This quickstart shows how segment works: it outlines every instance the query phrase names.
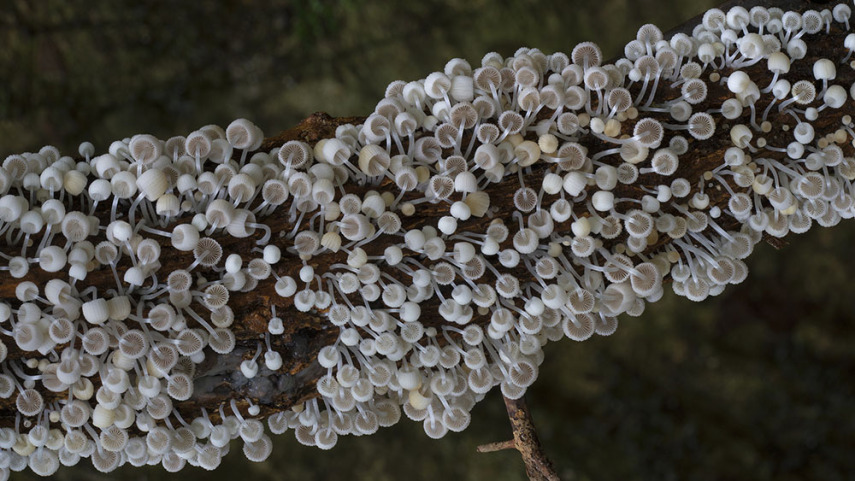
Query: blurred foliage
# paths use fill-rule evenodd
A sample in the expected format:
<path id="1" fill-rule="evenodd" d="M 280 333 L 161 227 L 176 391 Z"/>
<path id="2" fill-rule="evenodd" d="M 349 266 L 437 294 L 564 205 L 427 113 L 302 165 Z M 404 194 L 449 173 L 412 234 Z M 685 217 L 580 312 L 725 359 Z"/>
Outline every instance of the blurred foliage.
<path id="1" fill-rule="evenodd" d="M 171 137 L 210 123 L 226 124 L 240 115 L 255 120 L 269 134 L 291 126 L 315 110 L 347 116 L 369 113 L 390 80 L 420 78 L 457 56 L 477 64 L 484 53 L 495 50 L 507 56 L 524 44 L 548 51 L 567 50 L 582 39 L 599 41 L 608 56 L 616 55 L 643 22 L 672 27 L 714 5 L 712 0 L 495 1 L 473 0 L 371 2 L 364 0 L 173 2 L 6 0 L 0 14 L 0 70 L 4 87 L 0 92 L 0 156 L 50 143 L 72 153 L 81 140 L 91 140 L 103 151 L 111 140 L 142 132 Z M 565 480 L 761 480 L 850 479 L 855 471 L 855 347 L 855 255 L 855 226 L 847 224 L 833 229 L 816 229 L 779 251 L 761 245 L 749 262 L 751 273 L 745 283 L 699 305 L 669 294 L 639 318 L 623 318 L 617 334 L 577 344 L 567 341 L 549 345 L 540 378 L 528 395 L 545 447 Z M 510 437 L 503 404 L 495 392 L 474 409 L 472 427 L 435 442 L 424 435 L 419 424 L 405 422 L 367 438 L 344 437 L 330 453 L 299 445 L 290 434 L 277 438 L 273 457 L 262 465 L 247 462 L 237 447 L 214 475 L 191 467 L 175 476 L 158 468 L 125 468 L 104 476 L 87 465 L 59 471 L 56 480 L 147 479 L 368 480 L 523 480 L 522 460 L 513 452 L 475 454 L 476 445 Z M 13 479 L 33 479 L 29 473 L 17 473 Z"/>

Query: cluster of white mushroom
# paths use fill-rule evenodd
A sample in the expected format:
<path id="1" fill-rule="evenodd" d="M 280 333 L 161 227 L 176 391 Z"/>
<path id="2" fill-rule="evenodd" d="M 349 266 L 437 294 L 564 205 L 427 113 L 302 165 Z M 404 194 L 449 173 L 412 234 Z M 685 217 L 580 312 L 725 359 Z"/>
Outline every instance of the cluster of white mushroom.
<path id="1" fill-rule="evenodd" d="M 7 157 L 0 168 L 0 229 L 3 285 L 15 285 L 15 298 L 0 303 L 0 331 L 17 349 L 14 357 L 1 342 L 0 398 L 14 399 L 18 413 L 13 426 L 0 429 L 0 479 L 27 466 L 42 476 L 87 457 L 104 473 L 124 464 L 161 464 L 171 472 L 190 464 L 213 470 L 238 436 L 248 459 L 263 461 L 272 451 L 255 403 L 242 414 L 234 398 L 221 407 L 216 424 L 203 412 L 186 422 L 174 406 L 193 397 L 195 367 L 209 355 L 225 355 L 236 349 L 230 295 L 274 282 L 281 318 L 273 308 L 265 344 L 234 373 L 235 379 L 270 376 L 283 368 L 283 358 L 270 344 L 289 321 L 282 308 L 314 313 L 338 328 L 337 342 L 321 349 L 317 361 L 326 372 L 317 383 L 318 397 L 268 418 L 271 433 L 293 429 L 299 442 L 329 450 L 341 434 L 369 434 L 399 421 L 401 409 L 433 438 L 468 427 L 472 407 L 497 384 L 506 397 L 519 398 L 536 378 L 545 343 L 567 337 L 578 341 L 615 332 L 618 314 L 638 315 L 663 294 L 662 278 L 670 274 L 675 292 L 698 301 L 746 278 L 744 259 L 763 235 L 782 236 L 855 216 L 855 160 L 843 152 L 855 134 L 850 116 L 840 116 L 832 132 L 818 133 L 811 122 L 834 113 L 855 96 L 853 86 L 836 83 L 838 68 L 850 71 L 855 34 L 841 35 L 841 58 L 815 59 L 811 78 L 788 81 L 790 67 L 809 55 L 804 37 L 849 27 L 850 8 L 842 3 L 831 10 L 797 13 L 759 7 L 709 11 L 692 35 L 678 34 L 668 40 L 652 25 L 643 26 L 617 62 L 606 66 L 595 43 L 579 43 L 569 55 L 521 48 L 509 59 L 490 52 L 475 69 L 459 58 L 419 82 L 395 82 L 362 125 L 345 125 L 313 147 L 299 140 L 259 153 L 263 134 L 243 118 L 222 129 L 213 125 L 163 141 L 147 134 L 115 142 L 98 157 L 90 143 L 81 144 L 77 161 L 53 148 Z M 732 144 L 718 167 L 699 175 L 684 161 L 718 130 L 726 127 Z M 245 237 L 254 249 L 224 254 L 221 240 Z M 296 279 L 281 272 L 283 256 L 303 262 Z M 182 269 L 163 270 L 162 258 L 192 258 Z M 274 234 L 266 221 L 276 216 L 293 227 Z M 748 71 L 762 72 L 766 64 L 772 82 L 755 83 Z M 96 289 L 90 276 L 107 276 L 111 289 Z M 38 270 L 52 274 L 42 286 L 28 279 Z M 783 136 L 792 140 L 776 146 L 764 139 Z M 513 210 L 495 201 L 501 196 L 512 197 Z"/>

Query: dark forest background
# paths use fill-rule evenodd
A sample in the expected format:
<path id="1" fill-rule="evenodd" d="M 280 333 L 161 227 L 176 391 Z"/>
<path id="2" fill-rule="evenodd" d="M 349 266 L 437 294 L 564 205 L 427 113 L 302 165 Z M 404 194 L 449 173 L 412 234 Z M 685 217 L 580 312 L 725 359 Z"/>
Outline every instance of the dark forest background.
<path id="1" fill-rule="evenodd" d="M 88 140 L 104 151 L 111 140 L 145 132 L 168 138 L 210 123 L 225 125 L 237 116 L 252 119 L 269 135 L 291 126 L 316 110 L 340 116 L 368 114 L 391 80 L 422 78 L 456 56 L 477 64 L 489 50 L 510 56 L 521 45 L 568 52 L 578 41 L 597 40 L 608 57 L 616 55 L 644 22 L 670 28 L 715 5 L 715 0 L 489 1 L 485 0 L 407 1 L 348 0 L 291 2 L 258 0 L 224 2 L 1 0 L 0 5 L 0 157 L 50 144 L 76 156 L 78 142 Z M 855 477 L 855 255 L 855 223 L 845 220 L 842 226 L 788 239 L 789 245 L 779 250 L 760 245 L 748 262 L 751 273 L 745 283 L 699 305 L 669 293 L 639 318 L 623 318 L 616 335 L 577 343 L 567 340 L 547 346 L 541 377 L 527 395 L 544 444 L 564 480 L 835 480 Z M 98 474 L 87 462 L 56 474 L 62 480 L 99 479 L 408 480 L 524 480 L 523 464 L 515 452 L 475 454 L 476 445 L 509 438 L 510 432 L 500 397 L 496 391 L 474 409 L 472 427 L 434 442 L 423 434 L 420 424 L 405 421 L 368 438 L 343 437 L 331 452 L 300 446 L 290 433 L 277 438 L 273 456 L 264 464 L 249 463 L 235 446 L 216 474 L 189 467 L 175 476 L 159 468 L 124 468 L 109 475 Z M 31 479 L 31 473 L 13 473 L 12 479 Z"/>

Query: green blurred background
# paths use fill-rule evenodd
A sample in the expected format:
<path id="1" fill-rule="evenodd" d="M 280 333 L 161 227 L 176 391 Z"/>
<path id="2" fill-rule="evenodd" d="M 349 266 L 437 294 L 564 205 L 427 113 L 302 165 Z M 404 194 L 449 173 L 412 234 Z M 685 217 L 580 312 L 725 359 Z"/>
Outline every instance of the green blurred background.
<path id="1" fill-rule="evenodd" d="M 489 50 L 511 55 L 519 46 L 535 46 L 546 52 L 571 49 L 577 41 L 596 40 L 609 57 L 618 53 L 643 22 L 670 28 L 715 5 L 715 0 L 488 1 L 484 0 L 408 1 L 337 0 L 294 3 L 271 0 L 215 2 L 3 0 L 0 14 L 0 157 L 50 144 L 73 154 L 79 141 L 91 140 L 103 151 L 111 140 L 145 132 L 161 136 L 181 135 L 210 122 L 223 125 L 242 115 L 257 122 L 268 135 L 289 127 L 316 110 L 336 115 L 367 114 L 391 80 L 421 78 L 455 56 L 476 64 Z M 669 294 L 640 318 L 625 318 L 613 337 L 549 345 L 540 378 L 527 396 L 545 446 L 564 480 L 834 480 L 855 478 L 855 314 L 855 227 L 849 223 L 790 239 L 791 244 L 778 252 L 762 245 L 750 260 L 749 280 L 700 305 Z M 494 392 L 474 410 L 472 427 L 434 442 L 424 435 L 419 424 L 405 421 L 368 438 L 344 437 L 330 453 L 299 445 L 289 433 L 277 439 L 273 457 L 261 465 L 246 461 L 237 446 L 214 475 L 191 467 L 174 476 L 159 468 L 126 468 L 104 476 L 87 465 L 59 471 L 56 480 L 120 479 L 397 480 L 524 480 L 521 458 L 514 452 L 475 454 L 476 445 L 510 438 L 502 399 Z M 12 479 L 30 479 L 33 475 L 16 472 Z"/>

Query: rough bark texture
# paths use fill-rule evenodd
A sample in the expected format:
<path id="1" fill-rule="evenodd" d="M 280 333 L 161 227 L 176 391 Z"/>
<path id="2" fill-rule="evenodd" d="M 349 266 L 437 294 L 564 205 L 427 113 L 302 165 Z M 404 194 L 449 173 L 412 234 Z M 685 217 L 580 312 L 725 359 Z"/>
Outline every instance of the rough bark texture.
<path id="1" fill-rule="evenodd" d="M 196 391 L 191 400 L 175 405 L 183 415 L 191 418 L 203 408 L 212 413 L 229 400 L 236 399 L 242 404 L 247 397 L 260 405 L 264 415 L 289 408 L 315 396 L 315 381 L 323 372 L 315 360 L 320 347 L 333 343 L 339 332 L 320 314 L 299 312 L 288 300 L 275 295 L 272 277 L 248 293 L 234 293 L 229 302 L 237 317 L 233 329 L 237 338 L 237 347 L 232 354 L 220 356 L 208 352 L 206 362 L 197 369 Z M 285 333 L 272 339 L 273 348 L 281 353 L 285 364 L 278 372 L 267 376 L 264 383 L 235 385 L 229 375 L 237 369 L 242 359 L 251 357 L 264 337 L 272 305 L 285 322 Z M 730 146 L 729 125 L 718 125 L 715 135 L 707 141 L 690 141 L 691 161 L 682 161 L 676 176 L 696 180 L 720 164 L 725 149 Z M 348 123 L 359 124 L 363 117 L 335 118 L 318 112 L 293 128 L 266 140 L 261 150 L 266 151 L 289 140 L 298 139 L 313 144 L 319 140 L 333 136 L 337 126 Z M 809 46 L 808 57 L 793 64 L 793 68 L 786 77 L 792 81 L 813 77 L 810 68 L 816 58 L 838 56 L 845 35 L 836 24 L 830 33 L 806 37 Z M 534 453 L 532 459 L 545 459 L 537 456 L 536 436 L 522 401 L 506 401 L 514 430 L 514 446 L 522 452 Z M 488 186 L 493 216 L 509 220 L 514 209 L 512 196 L 518 184 L 517 176 L 510 176 L 505 181 Z M 773 108 L 769 119 L 774 127 L 765 137 L 768 145 L 785 147 L 791 136 L 784 129 L 796 126 L 793 118 Z M 0 298 L 10 303 L 15 300 L 15 285 L 22 280 L 29 280 L 43 286 L 50 275 L 34 267 L 24 279 L 14 280 L 5 272 L 0 273 Z M 402 217 L 404 230 L 432 223 L 447 213 L 445 204 L 423 204 L 415 217 Z M 741 5 L 749 7 L 760 4 L 794 10 L 822 8 L 822 3 L 803 0 L 779 0 L 767 3 L 756 0 L 731 2 L 724 6 Z M 817 132 L 834 132 L 843 115 L 855 115 L 852 102 L 847 102 L 843 108 L 820 116 L 813 124 Z M 273 242 L 284 250 L 292 243 L 275 234 L 293 230 L 295 225 L 285 212 L 262 219 L 274 230 Z M 615 197 L 641 198 L 641 186 L 655 186 L 661 178 L 655 174 L 643 174 L 633 186 L 618 186 Z M 249 238 L 217 237 L 225 252 L 250 252 L 259 234 Z M 95 286 L 101 291 L 114 285 L 113 274 L 108 268 L 92 271 L 80 288 Z M 696 112 L 714 108 L 730 95 L 725 86 L 711 84 L 708 99 L 696 108 Z M 309 262 L 319 272 L 325 272 L 330 264 L 344 262 L 346 254 L 340 253 L 315 255 Z M 304 262 L 294 256 L 286 256 L 274 268 L 278 274 L 296 277 Z M 162 273 L 185 267 L 194 260 L 189 253 L 162 259 Z M 13 399 L 0 399 L 0 425 L 14 424 L 16 410 Z M 436 314 L 436 297 L 422 306 L 422 312 L 430 316 L 422 319 L 426 327 L 435 326 L 444 321 Z M 763 88 L 767 85 L 761 79 L 771 79 L 764 61 L 744 70 Z M 844 65 L 839 67 L 837 83 L 850 86 L 855 80 L 854 70 Z M 725 205 L 729 195 L 723 188 L 708 190 L 712 205 Z M 536 185 L 546 167 L 540 162 L 524 177 L 527 185 Z M 460 223 L 460 229 L 483 229 L 492 219 L 485 217 Z M 387 243 L 381 238 L 365 247 L 369 256 L 380 254 Z M 593 151 L 601 150 L 606 145 L 593 137 L 579 141 Z M 678 97 L 680 90 L 664 88 L 656 100 L 660 102 Z M 532 280 L 526 269 L 522 267 L 512 271 L 522 282 Z M 8 338 L 9 358 L 19 358 L 22 354 Z M 669 241 L 667 235 L 650 244 L 649 250 L 657 249 Z M 689 32 L 700 19 L 696 18 L 675 30 Z M 529 474 L 534 479 L 556 479 L 549 477 L 537 478 L 538 469 L 527 462 Z M 367 186 L 348 185 L 347 192 L 358 193 L 368 190 Z M 50 403 L 63 395 L 44 391 L 45 402 Z M 735 228 L 734 219 L 722 216 L 723 228 Z M 375 190 L 397 192 L 394 184 L 386 183 Z M 476 315 L 472 321 L 484 325 L 489 321 L 489 316 Z M 852 155 L 851 145 L 843 145 L 846 155 Z M 548 117 L 552 112 L 541 112 L 539 116 Z M 187 222 L 188 217 L 176 221 Z M 0 247 L 7 243 L 0 239 Z"/>
<path id="2" fill-rule="evenodd" d="M 526 473 L 531 481 L 558 481 L 559 477 L 552 463 L 547 457 L 539 440 L 535 426 L 524 397 L 516 400 L 505 397 L 504 401 L 513 432 L 513 440 L 488 444 L 477 447 L 478 452 L 485 453 L 514 448 L 521 454 L 526 467 Z"/>

